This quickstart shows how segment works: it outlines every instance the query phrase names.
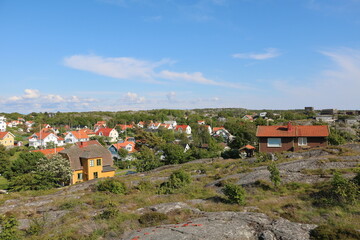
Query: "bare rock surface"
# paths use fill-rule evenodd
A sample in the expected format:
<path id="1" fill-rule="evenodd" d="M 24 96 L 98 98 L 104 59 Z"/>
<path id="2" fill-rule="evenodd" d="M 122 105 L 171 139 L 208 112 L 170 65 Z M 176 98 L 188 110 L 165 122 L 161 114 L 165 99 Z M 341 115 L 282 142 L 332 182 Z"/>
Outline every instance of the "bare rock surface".
<path id="1" fill-rule="evenodd" d="M 141 229 L 124 234 L 123 240 L 133 239 L 144 240 L 156 239 L 169 240 L 218 240 L 223 239 L 236 240 L 240 239 L 245 240 L 273 240 L 277 239 L 288 240 L 304 240 L 309 239 L 309 231 L 317 226 L 315 225 L 294 223 L 282 218 L 274 220 L 270 218 L 266 215 L 261 213 L 243 212 L 209 212 L 203 217 L 197 218 L 190 221 L 179 224 L 165 225 L 154 227 Z"/>

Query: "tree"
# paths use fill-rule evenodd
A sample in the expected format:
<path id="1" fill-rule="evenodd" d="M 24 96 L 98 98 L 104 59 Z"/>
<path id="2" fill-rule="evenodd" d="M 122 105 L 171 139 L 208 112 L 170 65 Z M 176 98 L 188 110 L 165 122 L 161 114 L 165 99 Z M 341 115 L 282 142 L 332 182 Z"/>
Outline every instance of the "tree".
<path id="1" fill-rule="evenodd" d="M 135 162 L 135 164 L 137 171 L 142 172 L 151 170 L 156 168 L 162 165 L 162 164 L 158 155 L 155 154 L 153 150 L 145 146 L 143 146 L 140 151 L 140 152 L 137 153 L 137 159 Z"/>
<path id="2" fill-rule="evenodd" d="M 0 230 L 1 228 L 0 235 L 0 239 L 3 240 L 11 240 L 18 239 L 20 238 L 19 233 L 17 228 L 19 224 L 18 223 L 18 222 L 14 216 L 0 216 Z"/>
<path id="3" fill-rule="evenodd" d="M 10 160 L 9 157 L 10 157 L 4 146 L 0 144 L 0 174 L 4 174 L 4 173 L 7 169 L 10 164 Z"/>
<path id="4" fill-rule="evenodd" d="M 72 171 L 69 160 L 57 154 L 58 155 L 54 155 L 50 158 L 45 158 L 47 157 L 40 158 L 37 164 L 36 172 L 44 177 L 44 180 L 46 180 L 54 186 L 60 185 L 64 185 L 70 182 L 70 179 L 72 175 Z"/>
<path id="5" fill-rule="evenodd" d="M 43 156 L 45 155 L 40 152 L 21 152 L 18 158 L 12 162 L 11 163 L 10 167 L 8 169 L 4 174 L 5 178 L 9 180 L 14 177 L 28 173 L 30 173 L 36 170 L 37 163 L 39 159 L 45 157 Z"/>
<path id="6" fill-rule="evenodd" d="M 273 162 L 269 165 L 268 165 L 267 169 L 270 173 L 270 179 L 273 183 L 275 187 L 278 187 L 280 185 L 281 181 L 280 173 L 275 163 Z"/>
<path id="7" fill-rule="evenodd" d="M 165 144 L 160 148 L 163 150 L 165 158 L 165 164 L 178 164 L 186 162 L 189 160 L 189 155 L 186 153 L 184 153 L 184 147 L 180 146 L 182 145 L 170 144 Z"/>
<path id="8" fill-rule="evenodd" d="M 222 191 L 228 198 L 229 202 L 234 203 L 236 203 L 240 205 L 244 205 L 245 203 L 246 192 L 245 189 L 238 185 L 232 184 L 226 184 L 222 190 Z"/>

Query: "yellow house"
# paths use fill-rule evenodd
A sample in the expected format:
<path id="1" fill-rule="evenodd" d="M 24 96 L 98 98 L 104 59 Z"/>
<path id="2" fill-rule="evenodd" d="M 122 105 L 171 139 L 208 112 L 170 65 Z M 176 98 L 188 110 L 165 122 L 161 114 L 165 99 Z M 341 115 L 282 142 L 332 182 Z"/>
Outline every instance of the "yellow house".
<path id="1" fill-rule="evenodd" d="M 91 141 L 84 144 L 78 144 L 62 151 L 60 153 L 62 156 L 70 160 L 70 164 L 73 171 L 71 182 L 73 184 L 80 182 L 86 181 L 97 178 L 112 177 L 115 175 L 115 169 L 111 167 L 113 165 L 113 161 L 111 153 L 106 148 L 102 146 L 96 141 Z"/>
<path id="2" fill-rule="evenodd" d="M 10 132 L 0 132 L 0 144 L 4 145 L 6 147 L 10 147 L 14 146 L 14 140 L 15 136 Z"/>

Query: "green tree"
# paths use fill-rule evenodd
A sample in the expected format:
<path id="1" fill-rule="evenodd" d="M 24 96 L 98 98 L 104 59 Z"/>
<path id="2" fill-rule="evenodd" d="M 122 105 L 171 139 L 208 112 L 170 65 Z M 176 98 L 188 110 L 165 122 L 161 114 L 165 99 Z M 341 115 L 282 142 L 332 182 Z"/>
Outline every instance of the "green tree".
<path id="1" fill-rule="evenodd" d="M 270 173 L 270 179 L 276 188 L 280 185 L 281 181 L 280 173 L 275 163 L 273 161 L 272 163 L 268 165 L 267 169 Z"/>
<path id="2" fill-rule="evenodd" d="M 332 179 L 331 184 L 330 194 L 334 200 L 335 203 L 346 204 L 354 204 L 356 201 L 359 194 L 359 188 L 355 182 L 356 181 L 351 181 L 343 177 L 339 172 L 335 172 L 335 173 Z"/>
<path id="3" fill-rule="evenodd" d="M 145 146 L 144 145 L 136 155 L 137 160 L 135 160 L 135 166 L 138 172 L 142 172 L 151 170 L 156 168 L 162 165 L 162 164 L 158 155 L 155 154 L 153 150 Z"/>
<path id="4" fill-rule="evenodd" d="M 161 148 L 163 151 L 165 158 L 165 164 L 178 164 L 183 163 L 189 161 L 189 154 L 185 153 L 184 152 L 184 148 L 183 146 L 170 143 L 168 144 L 164 144 Z"/>
<path id="5" fill-rule="evenodd" d="M 12 161 L 10 166 L 8 170 L 4 173 L 5 178 L 9 180 L 12 178 L 23 174 L 30 173 L 36 170 L 37 164 L 37 163 L 41 157 L 42 159 L 45 155 L 40 152 L 21 152 L 16 160 Z"/>
<path id="6" fill-rule="evenodd" d="M 222 190 L 222 191 L 228 198 L 229 202 L 238 204 L 240 205 L 244 205 L 245 203 L 246 192 L 244 188 L 238 185 L 232 184 L 226 184 Z"/>
<path id="7" fill-rule="evenodd" d="M 64 185 L 70 182 L 70 179 L 72 175 L 72 171 L 69 160 L 57 154 L 58 155 L 54 155 L 50 158 L 44 157 L 39 159 L 38 163 L 37 161 L 36 173 L 42 175 L 45 180 L 50 183 L 54 186 L 60 185 Z"/>
<path id="8" fill-rule="evenodd" d="M 6 149 L 3 145 L 0 144 L 0 174 L 4 174 L 4 171 L 5 173 L 7 169 L 10 164 L 10 157 Z"/>

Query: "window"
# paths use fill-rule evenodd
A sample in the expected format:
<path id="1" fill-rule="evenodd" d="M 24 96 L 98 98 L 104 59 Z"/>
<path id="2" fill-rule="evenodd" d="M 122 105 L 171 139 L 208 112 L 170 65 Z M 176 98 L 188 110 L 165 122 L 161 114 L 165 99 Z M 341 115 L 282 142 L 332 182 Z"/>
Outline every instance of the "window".
<path id="1" fill-rule="evenodd" d="M 94 165 L 94 160 L 90 160 L 90 167 L 93 167 Z"/>
<path id="2" fill-rule="evenodd" d="M 78 180 L 82 180 L 83 178 L 83 174 L 81 173 L 79 173 L 77 174 Z"/>
<path id="3" fill-rule="evenodd" d="M 98 172 L 94 172 L 93 174 L 94 178 L 98 178 Z"/>
<path id="4" fill-rule="evenodd" d="M 97 159 L 97 166 L 101 166 L 101 159 Z"/>
<path id="5" fill-rule="evenodd" d="M 267 146 L 270 147 L 281 147 L 281 138 L 268 138 Z"/>
<path id="6" fill-rule="evenodd" d="M 305 137 L 299 137 L 298 140 L 298 145 L 301 146 L 307 146 L 307 138 Z"/>

